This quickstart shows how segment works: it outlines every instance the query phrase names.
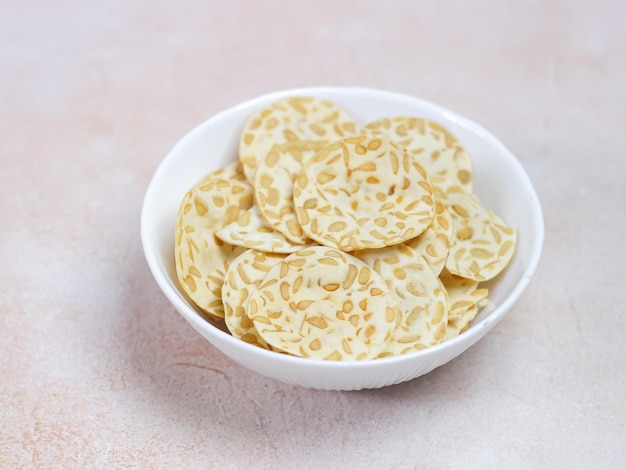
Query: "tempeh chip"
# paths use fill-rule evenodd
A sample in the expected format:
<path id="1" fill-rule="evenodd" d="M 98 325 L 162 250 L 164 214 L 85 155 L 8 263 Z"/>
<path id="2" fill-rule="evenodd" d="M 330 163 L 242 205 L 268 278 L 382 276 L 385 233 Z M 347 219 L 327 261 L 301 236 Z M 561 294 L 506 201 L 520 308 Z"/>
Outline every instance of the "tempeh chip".
<path id="1" fill-rule="evenodd" d="M 300 140 L 329 142 L 362 133 L 356 122 L 346 112 L 330 101 L 312 97 L 289 97 L 275 102 L 252 113 L 249 117 L 242 132 L 239 147 L 239 158 L 249 182 L 253 183 L 258 163 L 266 156 L 274 145 Z"/>
<path id="2" fill-rule="evenodd" d="M 303 162 L 314 155 L 317 151 L 325 147 L 326 143 L 315 141 L 294 141 L 274 146 L 263 160 L 259 162 L 254 182 L 255 198 L 261 214 L 268 224 L 296 244 L 304 244 L 310 241 L 303 232 L 296 216 L 293 200 L 293 190 L 294 182 L 302 167 Z"/>
<path id="3" fill-rule="evenodd" d="M 393 297 L 382 278 L 362 261 L 346 253 L 323 246 L 314 246 L 292 254 L 271 268 L 261 285 L 249 298 L 248 313 L 259 333 L 265 341 L 278 349 L 297 356 L 331 360 L 357 360 L 370 359 L 379 355 L 387 345 L 396 327 L 399 313 Z"/>
<path id="4" fill-rule="evenodd" d="M 385 136 L 399 145 L 404 146 L 417 157 L 419 162 L 431 176 L 433 184 L 436 188 L 436 195 L 442 198 L 451 193 L 461 192 L 472 193 L 472 169 L 470 157 L 463 148 L 457 138 L 448 130 L 436 122 L 425 119 L 413 117 L 399 116 L 397 117 L 385 118 L 371 123 L 366 126 L 367 131 L 375 135 Z"/>
<path id="5" fill-rule="evenodd" d="M 446 267 L 450 273 L 469 279 L 480 281 L 485 281 L 493 278 L 503 271 L 509 263 L 514 253 L 517 237 L 517 233 L 515 229 L 509 226 L 491 211 L 481 206 L 476 197 L 472 195 L 459 193 L 450 195 L 446 203 L 452 222 L 452 239 L 450 253 L 446 261 Z"/>
<path id="6" fill-rule="evenodd" d="M 222 240 L 232 245 L 248 248 L 253 248 L 261 251 L 277 253 L 292 253 L 304 247 L 301 243 L 297 245 L 290 241 L 281 233 L 268 226 L 261 216 L 258 207 L 256 205 L 239 215 L 238 219 L 227 225 L 216 232 L 216 236 Z"/>
<path id="7" fill-rule="evenodd" d="M 408 240 L 403 243 L 416 250 L 426 260 L 436 276 L 438 276 L 444 268 L 450 249 L 452 231 L 451 218 L 445 206 L 442 202 L 435 198 L 435 213 L 431 223 L 423 233 L 417 237 Z"/>
<path id="8" fill-rule="evenodd" d="M 469 327 L 470 322 L 475 319 L 478 313 L 479 304 L 475 304 L 463 312 L 460 316 L 454 319 L 449 319 L 444 336 L 443 341 L 446 341 L 455 337 L 466 331 Z"/>
<path id="9" fill-rule="evenodd" d="M 488 293 L 488 289 L 484 287 L 479 287 L 479 282 L 453 275 L 448 270 L 444 269 L 439 277 L 445 288 L 448 296 L 449 310 L 448 321 L 455 320 L 462 316 L 470 308 L 487 298 Z"/>
<path id="10" fill-rule="evenodd" d="M 221 296 L 221 290 L 225 274 L 230 262 L 243 252 L 244 248 L 228 245 L 214 235 L 216 231 L 234 221 L 253 205 L 253 189 L 246 179 L 239 162 L 233 162 L 221 169 L 209 174 L 188 191 L 181 203 L 177 217 L 175 241 L 175 260 L 177 276 L 181 286 L 185 292 L 198 307 L 215 318 L 224 318 L 224 312 Z"/>
<path id="11" fill-rule="evenodd" d="M 361 136 L 336 141 L 317 153 L 305 163 L 294 184 L 294 201 L 298 219 L 304 232 L 312 239 L 324 245 L 346 251 L 376 248 L 392 245 L 420 235 L 430 224 L 434 214 L 434 202 L 432 190 L 427 174 L 412 154 L 386 139 Z"/>
<path id="12" fill-rule="evenodd" d="M 286 255 L 282 254 L 266 253 L 250 249 L 244 252 L 232 261 L 227 271 L 222 289 L 222 299 L 224 304 L 225 318 L 225 324 L 233 336 L 251 344 L 267 349 L 272 349 L 258 333 L 246 310 L 251 293 L 256 290 L 272 266 L 284 259 Z"/>
<path id="13" fill-rule="evenodd" d="M 425 348 L 440 343 L 446 330 L 448 314 L 448 305 L 445 289 L 426 261 L 413 249 L 403 244 L 384 248 L 355 252 L 355 256 L 362 260 L 384 279 L 388 287 L 397 299 L 401 320 L 388 345 L 378 357 L 383 357 L 403 354 Z"/>

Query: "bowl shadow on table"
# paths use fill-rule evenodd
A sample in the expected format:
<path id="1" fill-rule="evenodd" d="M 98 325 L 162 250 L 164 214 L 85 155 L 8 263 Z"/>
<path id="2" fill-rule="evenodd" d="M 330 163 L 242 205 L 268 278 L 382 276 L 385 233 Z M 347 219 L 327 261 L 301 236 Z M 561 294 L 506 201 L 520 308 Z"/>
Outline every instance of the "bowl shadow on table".
<path id="1" fill-rule="evenodd" d="M 476 354 L 482 347 L 478 344 L 456 359 L 422 377 L 400 384 L 379 389 L 348 392 L 314 390 L 286 384 L 256 373 L 236 363 L 211 345 L 193 330 L 169 303 L 154 281 L 138 247 L 130 260 L 128 290 L 125 295 L 128 314 L 119 329 L 126 371 L 125 384 L 131 389 L 128 413 L 136 413 L 139 408 L 154 421 L 144 424 L 158 427 L 158 435 L 167 435 L 185 445 L 192 444 L 209 448 L 236 446 L 244 438 L 248 446 L 273 449 L 277 453 L 301 439 L 315 437 L 318 446 L 346 440 L 346 428 L 374 422 L 393 423 L 408 432 L 414 432 L 415 419 L 429 419 L 446 403 L 447 411 L 462 404 L 459 398 L 471 396 L 472 376 L 476 371 Z M 393 438 L 385 434 L 386 425 L 365 434 L 380 445 L 381 440 Z M 413 417 L 407 420 L 407 409 Z M 364 445 L 362 436 L 359 447 Z"/>

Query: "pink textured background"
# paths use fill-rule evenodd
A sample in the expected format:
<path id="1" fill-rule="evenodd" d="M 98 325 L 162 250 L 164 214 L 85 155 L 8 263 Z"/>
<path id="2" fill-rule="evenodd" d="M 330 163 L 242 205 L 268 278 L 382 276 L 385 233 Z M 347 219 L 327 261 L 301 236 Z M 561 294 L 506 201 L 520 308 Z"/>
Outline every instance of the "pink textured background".
<path id="1" fill-rule="evenodd" d="M 626 465 L 626 297 L 624 285 L 626 173 L 626 4 L 617 0 L 572 1 L 329 1 L 301 2 L 131 1 L 9 0 L 0 2 L 0 468 L 614 468 Z M 416 95 L 451 108 L 491 129 L 518 157 L 535 183 L 544 207 L 547 231 L 544 258 L 530 287 L 508 317 L 481 342 L 458 359 L 420 379 L 380 390 L 357 392 L 321 392 L 285 385 L 241 368 L 201 339 L 168 304 L 147 269 L 139 241 L 139 217 L 143 195 L 155 168 L 181 135 L 219 110 L 267 91 L 305 85 L 363 85 Z"/>

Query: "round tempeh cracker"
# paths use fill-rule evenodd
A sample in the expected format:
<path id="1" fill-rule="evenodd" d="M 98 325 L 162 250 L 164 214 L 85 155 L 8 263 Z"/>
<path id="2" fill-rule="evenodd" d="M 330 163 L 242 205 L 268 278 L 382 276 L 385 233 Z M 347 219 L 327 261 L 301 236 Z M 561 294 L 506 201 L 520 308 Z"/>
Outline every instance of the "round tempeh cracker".
<path id="1" fill-rule="evenodd" d="M 261 214 L 268 224 L 283 234 L 290 240 L 297 244 L 306 244 L 309 240 L 302 230 L 296 216 L 293 198 L 293 189 L 295 180 L 302 167 L 303 162 L 314 155 L 319 150 L 326 146 L 325 142 L 313 141 L 294 141 L 274 146 L 263 160 L 259 162 L 255 177 L 254 187 L 255 191 L 255 198 L 259 207 Z"/>
<path id="2" fill-rule="evenodd" d="M 184 291 L 198 307 L 215 318 L 224 318 L 224 312 L 221 296 L 221 290 L 225 274 L 229 263 L 245 250 L 243 248 L 226 244 L 214 235 L 217 230 L 237 219 L 243 211 L 249 210 L 253 203 L 253 189 L 246 179 L 239 162 L 234 162 L 206 176 L 187 192 L 181 203 L 177 217 L 175 241 L 175 261 L 178 280 Z"/>
<path id="3" fill-rule="evenodd" d="M 248 180 L 253 184 L 258 163 L 266 156 L 274 145 L 298 140 L 333 141 L 346 137 L 360 134 L 361 130 L 351 116 L 331 101 L 313 97 L 292 97 L 279 100 L 265 107 L 258 110 L 250 115 L 243 129 L 239 146 L 239 157 Z"/>
<path id="4" fill-rule="evenodd" d="M 290 255 L 270 270 L 260 286 L 250 297 L 248 312 L 261 336 L 270 344 L 278 349 L 297 356 L 331 360 L 359 360 L 375 358 L 387 345 L 397 324 L 398 313 L 394 298 L 381 277 L 359 259 L 335 249 L 316 245 Z"/>
<path id="5" fill-rule="evenodd" d="M 453 275 L 445 268 L 439 277 L 447 292 L 449 308 L 448 317 L 448 321 L 455 320 L 462 316 L 465 311 L 487 298 L 488 292 L 488 288 L 479 288 L 479 282 Z"/>
<path id="6" fill-rule="evenodd" d="M 388 287 L 397 299 L 401 320 L 390 341 L 379 357 L 398 355 L 425 348 L 440 343 L 446 330 L 448 307 L 445 289 L 424 258 L 419 255 L 417 251 L 403 244 L 378 249 L 357 251 L 353 254 L 363 261 L 384 279 Z"/>
<path id="7" fill-rule="evenodd" d="M 227 225 L 216 232 L 216 236 L 222 240 L 232 245 L 256 249 L 261 251 L 277 253 L 292 253 L 301 249 L 305 246 L 301 244 L 296 245 L 289 240 L 281 233 L 268 226 L 260 214 L 258 206 L 255 205 L 241 214 L 238 219 Z"/>
<path id="8" fill-rule="evenodd" d="M 225 314 L 225 324 L 233 336 L 251 344 L 267 349 L 273 349 L 259 334 L 246 311 L 249 298 L 252 292 L 256 290 L 272 267 L 287 256 L 283 254 L 267 253 L 251 249 L 245 251 L 230 263 L 222 289 L 222 298 Z"/>
<path id="9" fill-rule="evenodd" d="M 414 117 L 399 116 L 379 120 L 368 124 L 365 128 L 375 135 L 384 136 L 405 147 L 414 154 L 431 177 L 437 196 L 444 197 L 448 194 L 456 192 L 472 193 L 472 168 L 470 158 L 456 137 L 440 124 L 426 119 Z"/>
<path id="10" fill-rule="evenodd" d="M 412 154 L 384 138 L 360 136 L 339 140 L 317 152 L 315 156 L 306 161 L 294 184 L 294 202 L 298 219 L 304 232 L 312 239 L 324 245 L 346 251 L 383 247 L 399 243 L 419 235 L 428 227 L 434 214 L 434 202 L 432 190 L 427 174 Z"/>
<path id="11" fill-rule="evenodd" d="M 459 193 L 449 195 L 446 204 L 452 220 L 452 239 L 450 253 L 446 261 L 446 267 L 450 273 L 469 279 L 480 281 L 492 279 L 505 269 L 512 258 L 515 248 L 517 237 L 517 233 L 515 229 L 509 226 L 491 211 L 481 206 L 477 198 L 468 194 Z"/>
<path id="12" fill-rule="evenodd" d="M 451 219 L 446 207 L 442 202 L 435 198 L 435 213 L 431 223 L 423 233 L 417 237 L 404 241 L 406 245 L 416 250 L 426 260 L 436 276 L 440 274 L 444 268 L 450 249 L 452 230 Z"/>

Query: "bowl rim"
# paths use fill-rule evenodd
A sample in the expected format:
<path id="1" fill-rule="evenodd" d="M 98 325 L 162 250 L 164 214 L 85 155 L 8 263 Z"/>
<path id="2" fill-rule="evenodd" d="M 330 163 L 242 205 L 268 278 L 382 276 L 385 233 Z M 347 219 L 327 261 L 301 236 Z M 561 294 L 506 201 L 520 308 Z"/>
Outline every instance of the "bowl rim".
<path id="1" fill-rule="evenodd" d="M 152 275 L 162 291 L 175 308 L 198 332 L 202 331 L 245 351 L 264 359 L 283 362 L 287 364 L 313 368 L 322 367 L 329 370 L 342 370 L 348 368 L 352 370 L 375 367 L 385 367 L 427 359 L 432 356 L 436 356 L 444 349 L 453 348 L 456 344 L 469 341 L 469 347 L 475 343 L 472 338 L 480 339 L 484 330 L 489 330 L 498 323 L 517 301 L 528 285 L 538 266 L 544 246 L 545 228 L 541 203 L 530 179 L 519 161 L 500 140 L 476 122 L 436 103 L 411 95 L 368 87 L 352 86 L 315 86 L 293 88 L 268 92 L 221 110 L 198 124 L 177 141 L 160 162 L 153 174 L 144 196 L 140 218 L 140 236 L 145 258 Z M 176 153 L 206 127 L 232 114 L 236 114 L 245 109 L 255 109 L 265 103 L 291 96 L 341 95 L 346 93 L 366 93 L 393 100 L 409 101 L 437 111 L 453 122 L 474 132 L 497 148 L 499 154 L 505 154 L 521 177 L 526 194 L 530 195 L 528 202 L 534 225 L 530 255 L 519 279 L 503 302 L 485 317 L 462 334 L 433 346 L 401 355 L 357 361 L 332 361 L 294 356 L 267 350 L 240 340 L 213 325 L 187 304 L 184 297 L 173 284 L 179 282 L 163 272 L 152 243 L 149 222 L 155 192 L 160 174 Z"/>

